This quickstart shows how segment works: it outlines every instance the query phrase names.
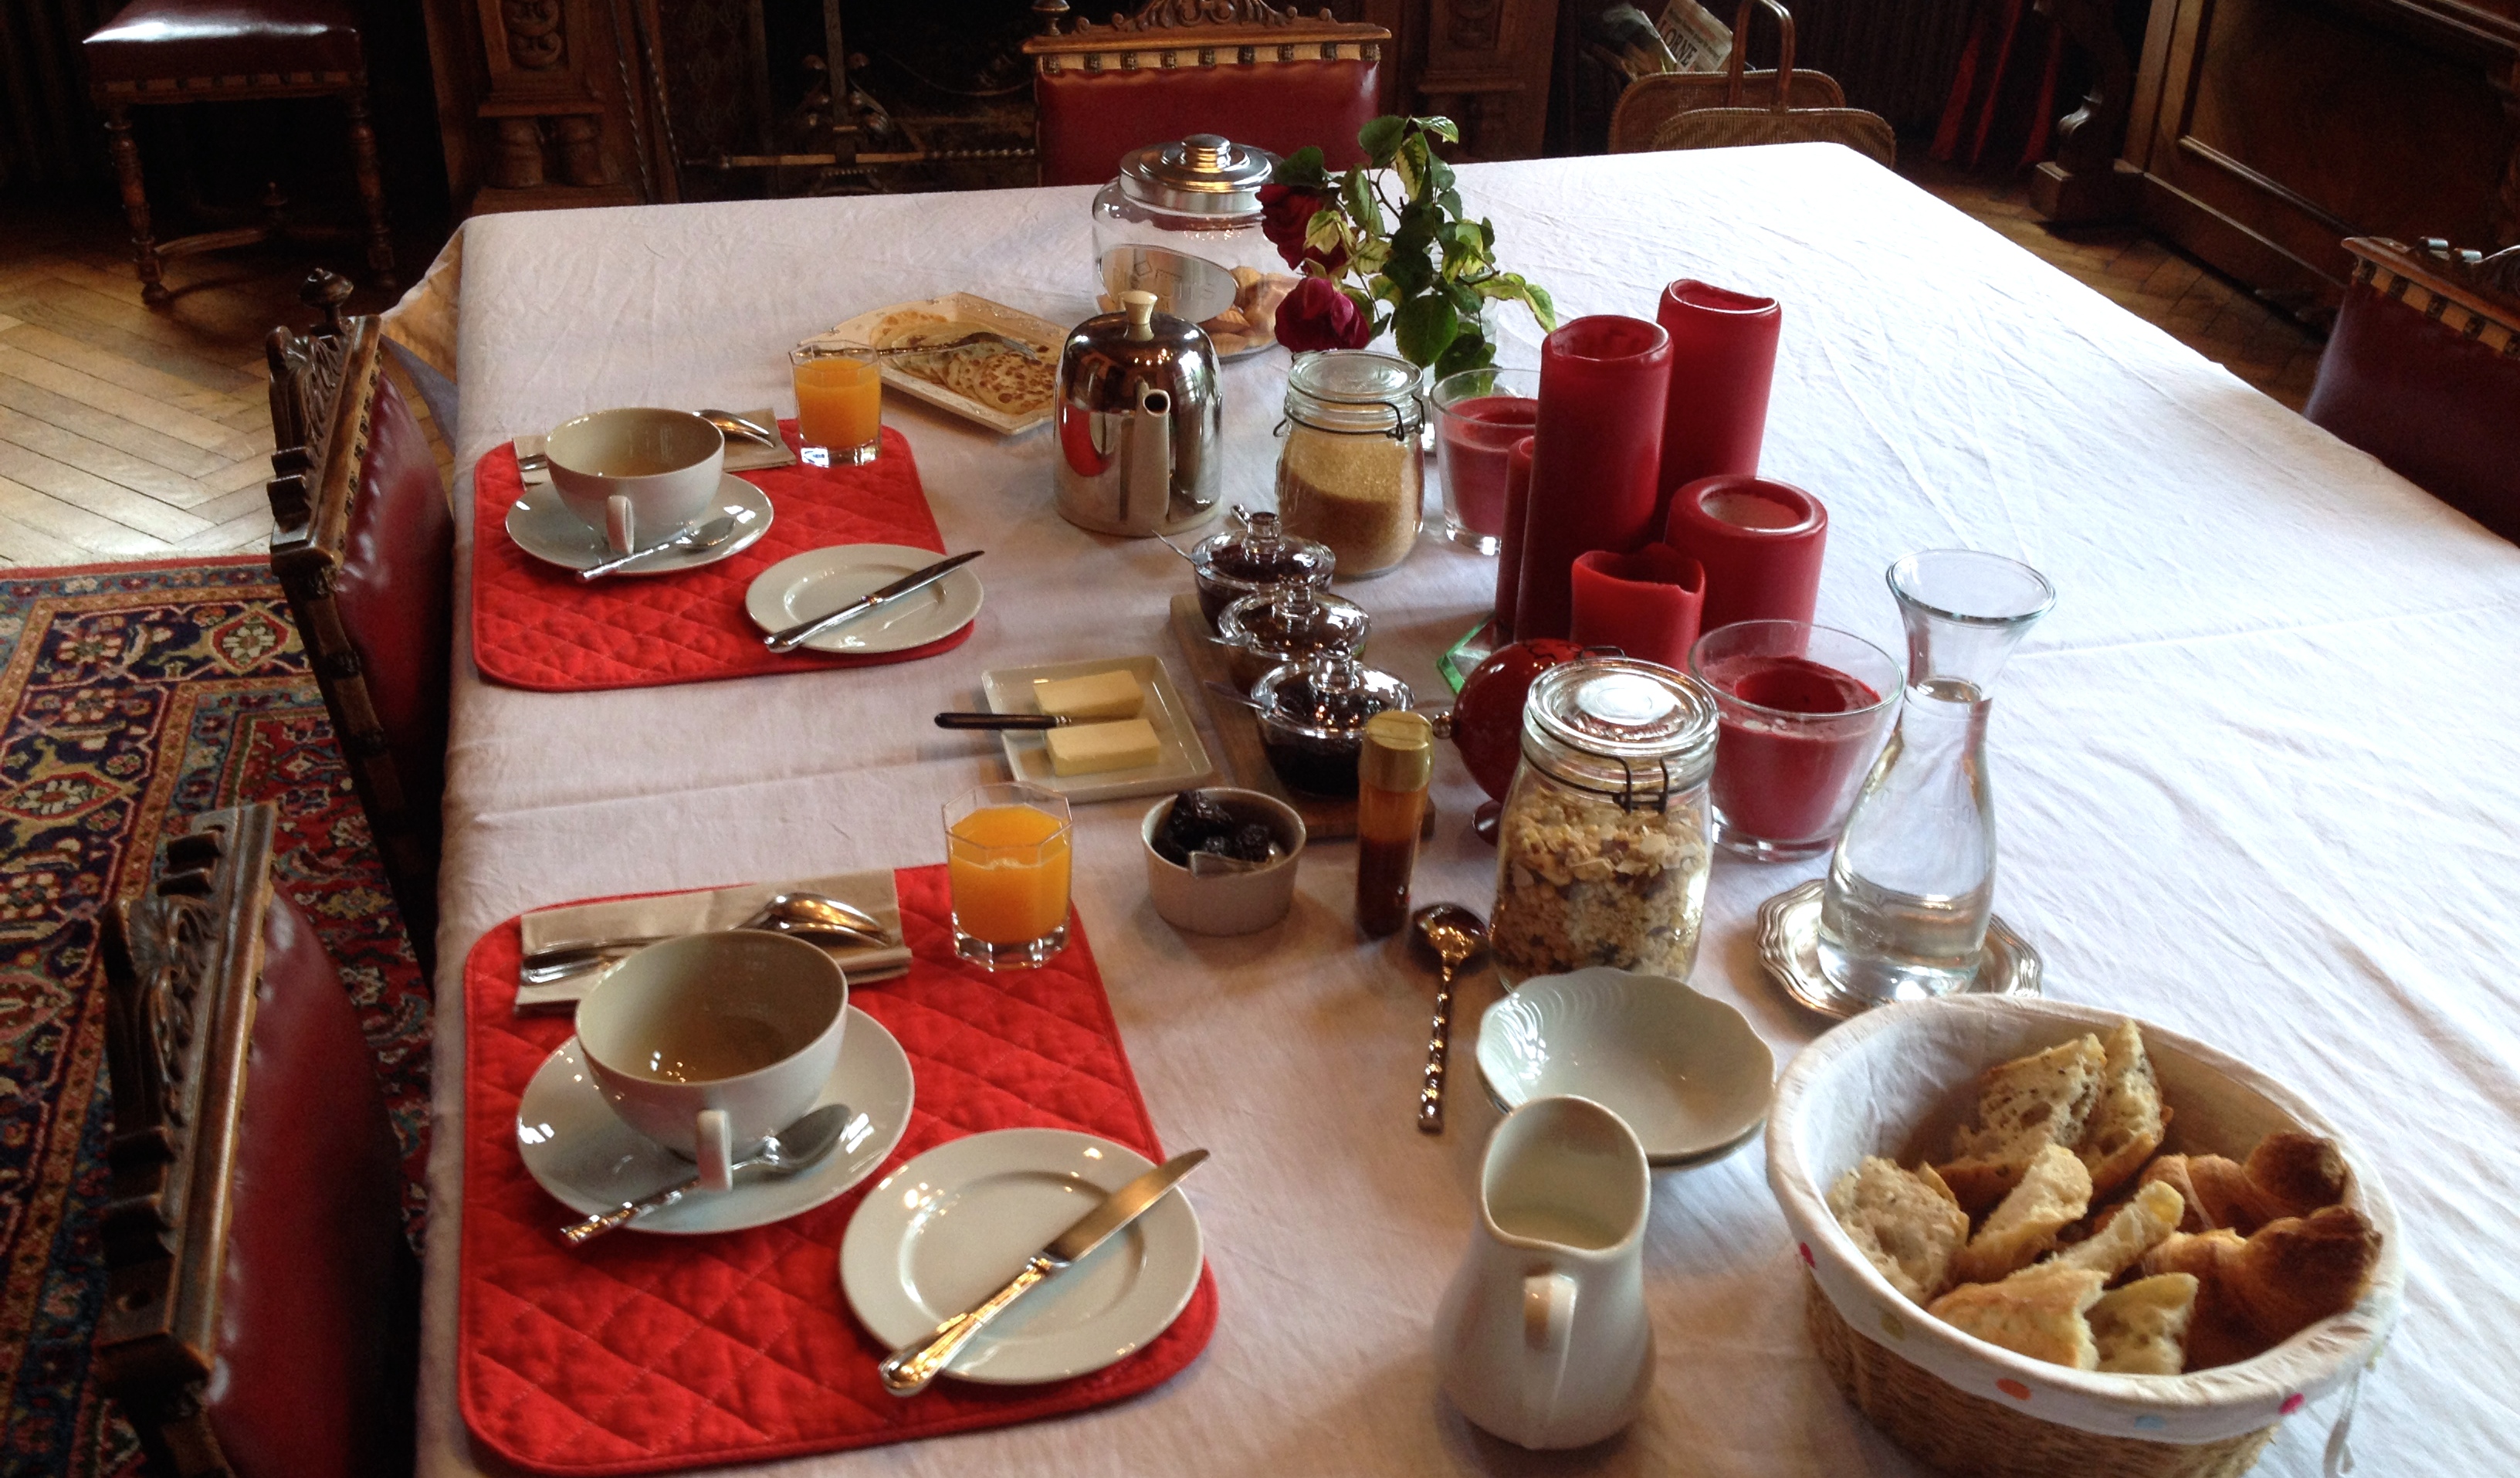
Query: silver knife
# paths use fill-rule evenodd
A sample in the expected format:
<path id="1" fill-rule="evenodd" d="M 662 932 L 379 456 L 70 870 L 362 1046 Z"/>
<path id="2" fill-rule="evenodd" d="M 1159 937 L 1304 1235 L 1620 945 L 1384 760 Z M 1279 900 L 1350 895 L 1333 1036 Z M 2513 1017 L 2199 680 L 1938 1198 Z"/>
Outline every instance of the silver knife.
<path id="1" fill-rule="evenodd" d="M 1177 1182 L 1208 1157 L 1207 1149 L 1192 1149 L 1131 1180 L 1031 1257 L 1013 1278 L 982 1304 L 940 1324 L 925 1341 L 896 1350 L 878 1369 L 885 1388 L 898 1398 L 916 1395 L 926 1387 L 977 1332 L 1050 1276 L 1078 1262 L 1160 1201 Z"/>
<path id="2" fill-rule="evenodd" d="M 944 559 L 881 588 L 827 615 L 779 631 L 764 638 L 765 645 L 774 651 L 787 652 L 832 628 L 928 586 L 985 553 L 977 550 Z"/>

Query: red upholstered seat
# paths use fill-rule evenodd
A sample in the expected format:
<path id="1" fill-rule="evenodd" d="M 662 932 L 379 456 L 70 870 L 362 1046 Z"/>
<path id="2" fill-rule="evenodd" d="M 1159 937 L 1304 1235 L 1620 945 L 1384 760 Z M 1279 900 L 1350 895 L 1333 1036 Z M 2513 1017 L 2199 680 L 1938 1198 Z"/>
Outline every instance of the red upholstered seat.
<path id="1" fill-rule="evenodd" d="M 306 918 L 275 892 L 264 918 L 265 956 L 230 1184 L 230 1213 L 220 1280 L 217 1363 L 203 1395 L 205 1413 L 236 1478 L 363 1478 L 410 1468 L 410 1353 L 394 1337 L 411 1338 L 409 1258 L 401 1236 L 399 1157 L 367 1046 L 342 982 Z"/>
<path id="2" fill-rule="evenodd" d="M 2307 408 L 2307 417 L 2508 539 L 2520 542 L 2520 306 L 2506 311 L 2445 262 L 2428 262 L 2395 243 L 2358 238 L 2346 245 L 2359 258 L 2356 276 L 2324 353 Z"/>
<path id="3" fill-rule="evenodd" d="M 1324 147 L 1330 169 L 1340 169 L 1362 160 L 1357 132 L 1377 113 L 1378 62 L 1307 60 L 1243 66 L 1222 59 L 1216 66 L 1089 72 L 1073 69 L 1035 74 L 1041 176 L 1044 185 L 1098 184 L 1116 177 L 1123 155 L 1140 147 L 1209 132 L 1283 156 L 1308 145 Z"/>
<path id="4" fill-rule="evenodd" d="M 354 14 L 337 0 L 134 0 L 82 44 L 92 85 L 310 72 L 363 73 L 363 56 Z"/>

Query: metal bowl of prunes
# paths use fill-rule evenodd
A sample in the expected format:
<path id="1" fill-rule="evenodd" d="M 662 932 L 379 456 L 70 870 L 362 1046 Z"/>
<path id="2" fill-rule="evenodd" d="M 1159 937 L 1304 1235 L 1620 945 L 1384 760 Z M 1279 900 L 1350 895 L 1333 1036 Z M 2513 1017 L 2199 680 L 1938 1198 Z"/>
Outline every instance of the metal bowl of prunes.
<path id="1" fill-rule="evenodd" d="M 1335 797 L 1355 795 L 1364 726 L 1375 712 L 1411 709 L 1414 697 L 1406 684 L 1392 675 L 1365 666 L 1349 653 L 1325 652 L 1298 663 L 1285 663 L 1267 674 L 1250 690 L 1265 751 L 1275 771 L 1289 788 L 1315 795 Z"/>

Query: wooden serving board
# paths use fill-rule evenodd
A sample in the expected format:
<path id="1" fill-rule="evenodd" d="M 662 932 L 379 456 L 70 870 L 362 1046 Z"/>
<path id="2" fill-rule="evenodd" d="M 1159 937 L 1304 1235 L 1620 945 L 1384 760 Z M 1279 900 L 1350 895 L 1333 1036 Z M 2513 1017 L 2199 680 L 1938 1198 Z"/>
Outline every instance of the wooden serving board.
<path id="1" fill-rule="evenodd" d="M 1224 766 L 1236 785 L 1264 793 L 1288 805 L 1303 819 L 1310 840 L 1353 838 L 1358 832 L 1358 804 L 1353 797 L 1332 798 L 1307 795 L 1287 788 L 1268 760 L 1256 715 L 1214 694 L 1205 686 L 1212 681 L 1236 689 L 1228 651 L 1215 644 L 1195 593 L 1182 593 L 1171 599 L 1171 623 L 1199 700 L 1205 705 L 1218 735 Z M 1426 809 L 1420 836 L 1433 835 L 1436 811 L 1431 802 Z"/>

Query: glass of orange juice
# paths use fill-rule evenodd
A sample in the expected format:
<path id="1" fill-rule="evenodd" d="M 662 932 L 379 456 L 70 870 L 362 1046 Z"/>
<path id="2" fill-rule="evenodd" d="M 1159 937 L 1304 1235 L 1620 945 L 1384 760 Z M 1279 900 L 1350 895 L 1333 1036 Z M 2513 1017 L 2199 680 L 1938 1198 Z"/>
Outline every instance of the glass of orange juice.
<path id="1" fill-rule="evenodd" d="M 880 430 L 880 364 L 874 346 L 817 340 L 791 349 L 790 358 L 804 462 L 817 467 L 862 465 L 877 459 Z"/>
<path id="2" fill-rule="evenodd" d="M 1058 953 L 1067 941 L 1071 867 L 1070 814 L 1063 796 L 1031 784 L 1015 783 L 979 785 L 943 807 L 957 955 L 991 969 L 1034 967 Z"/>

